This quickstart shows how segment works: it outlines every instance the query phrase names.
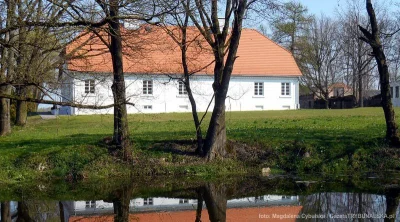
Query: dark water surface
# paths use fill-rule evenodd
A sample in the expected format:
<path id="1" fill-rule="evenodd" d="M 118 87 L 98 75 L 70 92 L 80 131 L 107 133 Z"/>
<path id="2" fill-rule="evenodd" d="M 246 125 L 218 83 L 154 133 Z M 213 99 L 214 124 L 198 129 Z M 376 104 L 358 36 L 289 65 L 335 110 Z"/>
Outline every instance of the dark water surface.
<path id="1" fill-rule="evenodd" d="M 191 178 L 156 178 L 134 179 L 122 181 L 96 181 L 89 183 L 78 183 L 24 184 L 14 187 L 0 187 L 0 193 L 2 222 L 7 221 L 29 222 L 38 221 L 86 222 L 103 221 L 169 221 L 173 222 L 186 221 L 339 221 L 400 221 L 400 175 L 391 173 L 383 175 L 366 175 L 361 179 L 347 176 L 328 178 L 311 177 L 305 178 L 282 176 L 232 178 L 217 179 L 210 182 L 199 181 Z"/>

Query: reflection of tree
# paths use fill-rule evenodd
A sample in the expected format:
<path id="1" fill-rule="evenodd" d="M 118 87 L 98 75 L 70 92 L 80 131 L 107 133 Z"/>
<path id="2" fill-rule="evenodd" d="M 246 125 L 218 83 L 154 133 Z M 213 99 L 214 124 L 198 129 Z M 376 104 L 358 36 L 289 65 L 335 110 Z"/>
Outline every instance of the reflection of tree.
<path id="1" fill-rule="evenodd" d="M 196 189 L 197 197 L 197 205 L 195 222 L 201 222 L 201 219 L 203 207 L 203 201 L 205 202 L 209 216 L 209 220 L 212 222 L 226 222 L 227 196 L 227 188 L 222 184 L 217 184 L 209 183 Z"/>
<path id="2" fill-rule="evenodd" d="M 385 193 L 386 205 L 386 212 L 385 212 L 387 216 L 384 221 L 387 222 L 392 222 L 396 221 L 396 215 L 397 209 L 399 205 L 400 199 L 400 189 L 398 188 L 396 189 L 387 189 Z"/>
<path id="3" fill-rule="evenodd" d="M 66 214 L 64 206 L 64 203 L 61 201 L 59 201 L 59 205 L 60 217 L 60 222 L 65 222 L 66 220 L 65 221 L 66 217 Z"/>
<path id="4" fill-rule="evenodd" d="M 54 222 L 58 221 L 65 222 L 64 211 L 64 206 L 61 202 L 57 201 L 38 201 L 30 200 L 28 201 L 18 201 L 17 213 L 16 222 L 30 222 L 41 221 Z"/>
<path id="5" fill-rule="evenodd" d="M 201 222 L 201 216 L 203 205 L 203 188 L 202 190 L 201 188 L 197 190 L 197 196 L 198 194 L 197 202 L 196 217 L 195 222 Z"/>
<path id="6" fill-rule="evenodd" d="M 307 196 L 301 198 L 301 203 L 303 207 L 301 213 L 308 214 L 325 215 L 329 218 L 321 219 L 316 218 L 311 221 L 337 221 L 337 218 L 332 218 L 330 217 L 341 215 L 349 215 L 353 214 L 354 216 L 350 221 L 380 221 L 383 219 L 373 218 L 358 218 L 359 216 L 366 215 L 381 215 L 385 213 L 385 200 L 383 196 L 379 195 L 372 194 L 354 193 L 339 193 L 321 192 L 323 193 L 318 193 Z"/>
<path id="7" fill-rule="evenodd" d="M 210 221 L 215 222 L 222 222 L 226 221 L 227 198 L 227 196 L 226 188 L 223 184 L 219 185 L 217 185 L 209 183 L 209 184 L 205 185 L 203 196 L 208 212 Z"/>
<path id="8" fill-rule="evenodd" d="M 29 213 L 28 207 L 25 201 L 19 201 L 18 204 L 17 213 L 18 217 L 17 218 L 17 222 L 29 222 L 33 221 L 30 216 Z"/>
<path id="9" fill-rule="evenodd" d="M 117 222 L 128 222 L 129 220 L 129 208 L 130 200 L 133 188 L 131 184 L 129 184 L 115 191 L 113 194 L 114 197 L 112 199 L 114 210 L 114 221 Z"/>
<path id="10" fill-rule="evenodd" d="M 10 204 L 10 202 L 8 201 L 4 201 L 6 202 L 1 202 L 1 222 L 11 222 Z"/>

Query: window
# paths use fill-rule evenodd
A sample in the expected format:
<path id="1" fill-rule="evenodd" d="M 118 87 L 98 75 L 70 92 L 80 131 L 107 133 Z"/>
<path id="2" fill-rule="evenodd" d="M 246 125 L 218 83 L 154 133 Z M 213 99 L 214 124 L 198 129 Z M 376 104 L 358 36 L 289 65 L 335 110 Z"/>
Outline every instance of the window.
<path id="1" fill-rule="evenodd" d="M 152 110 L 152 105 L 144 105 L 143 108 L 145 110 Z"/>
<path id="2" fill-rule="evenodd" d="M 95 93 L 95 80 L 91 79 L 87 79 L 89 80 L 85 80 L 85 93 Z"/>
<path id="3" fill-rule="evenodd" d="M 188 203 L 188 199 L 179 199 L 179 204 L 187 204 Z"/>
<path id="4" fill-rule="evenodd" d="M 179 105 L 179 109 L 182 110 L 188 110 L 188 105 Z"/>
<path id="5" fill-rule="evenodd" d="M 263 87 L 264 89 L 263 85 L 263 82 L 255 82 L 254 85 L 254 95 L 256 96 L 260 96 L 264 95 L 263 92 Z"/>
<path id="6" fill-rule="evenodd" d="M 179 95 L 187 95 L 188 94 L 185 86 L 183 82 L 179 82 Z"/>
<path id="7" fill-rule="evenodd" d="M 290 83 L 281 83 L 281 95 L 284 96 L 290 96 Z"/>
<path id="8" fill-rule="evenodd" d="M 256 105 L 255 108 L 257 110 L 263 110 L 263 105 Z"/>
<path id="9" fill-rule="evenodd" d="M 259 197 L 255 197 L 255 202 L 260 201 L 264 201 L 264 196 L 257 196 Z"/>
<path id="10" fill-rule="evenodd" d="M 95 201 L 86 201 L 85 208 L 95 208 L 96 206 L 96 205 Z"/>
<path id="11" fill-rule="evenodd" d="M 393 87 L 390 87 L 390 97 L 393 98 L 394 98 L 393 89 Z"/>
<path id="12" fill-rule="evenodd" d="M 147 198 L 145 199 L 144 200 L 144 205 L 153 205 L 153 198 Z"/>
<path id="13" fill-rule="evenodd" d="M 395 89 L 395 94 L 396 98 L 399 98 L 399 86 L 396 86 Z"/>
<path id="14" fill-rule="evenodd" d="M 151 80 L 144 80 L 143 83 L 143 94 L 146 95 L 152 95 L 153 93 L 153 81 Z"/>

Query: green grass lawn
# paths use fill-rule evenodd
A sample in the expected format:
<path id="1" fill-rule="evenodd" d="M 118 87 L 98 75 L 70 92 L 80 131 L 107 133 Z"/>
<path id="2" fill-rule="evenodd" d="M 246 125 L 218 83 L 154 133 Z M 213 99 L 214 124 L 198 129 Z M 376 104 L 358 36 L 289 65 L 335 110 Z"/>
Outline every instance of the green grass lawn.
<path id="1" fill-rule="evenodd" d="M 382 108 L 361 108 L 345 110 L 298 110 L 276 111 L 230 112 L 226 115 L 228 139 L 239 141 L 259 148 L 276 152 L 271 158 L 280 158 L 278 156 L 285 155 L 286 149 L 296 152 L 299 147 L 310 152 L 312 158 L 301 163 L 305 169 L 314 168 L 319 165 L 328 171 L 332 168 L 339 170 L 344 167 L 339 161 L 344 161 L 347 165 L 361 164 L 356 161 L 361 161 L 364 165 L 369 163 L 358 159 L 373 155 L 377 148 L 385 147 L 382 139 L 385 134 L 385 124 Z M 91 116 L 63 116 L 54 120 L 42 120 L 37 116 L 29 117 L 27 126 L 23 128 L 14 127 L 12 135 L 0 138 L 0 166 L 4 169 L 0 176 L 0 180 L 33 178 L 37 176 L 37 170 L 47 177 L 60 176 L 77 171 L 83 171 L 83 177 L 115 175 L 126 173 L 126 167 L 121 163 L 114 164 L 115 160 L 108 156 L 106 149 L 101 145 L 102 138 L 112 136 L 113 115 L 93 115 Z M 135 150 L 139 158 L 151 157 L 158 158 L 166 157 L 170 159 L 172 154 L 158 149 L 150 149 L 157 143 L 172 142 L 178 140 L 191 140 L 195 138 L 194 128 L 190 113 L 173 113 L 169 114 L 141 114 L 129 115 L 129 125 Z M 279 163 L 272 160 L 263 165 L 271 164 L 283 168 L 283 160 Z M 207 118 L 203 122 L 203 134 L 206 134 Z M 355 160 L 350 155 L 357 155 Z M 400 113 L 400 109 L 396 109 L 396 113 Z"/>

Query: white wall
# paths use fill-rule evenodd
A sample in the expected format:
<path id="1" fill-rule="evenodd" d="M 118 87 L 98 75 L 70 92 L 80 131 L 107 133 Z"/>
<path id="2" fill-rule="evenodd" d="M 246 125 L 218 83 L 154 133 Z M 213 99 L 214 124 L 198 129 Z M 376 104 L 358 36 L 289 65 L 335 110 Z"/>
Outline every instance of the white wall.
<path id="1" fill-rule="evenodd" d="M 86 201 L 75 201 L 74 204 L 74 210 L 77 211 L 84 211 L 90 209 L 94 211 L 97 209 L 108 209 L 113 208 L 113 203 L 107 202 L 102 201 L 104 200 L 96 200 L 95 203 L 95 207 L 91 208 L 86 208 Z M 174 198 L 169 198 L 155 197 L 153 198 L 145 198 L 147 199 L 151 199 L 153 200 L 153 204 L 148 206 L 161 206 L 176 205 L 180 205 L 180 199 Z M 146 206 L 148 205 L 144 205 L 144 199 L 142 198 L 131 199 L 129 206 L 132 207 L 137 207 Z M 189 199 L 184 199 L 188 201 L 188 203 L 183 203 L 187 205 L 196 204 L 198 200 Z"/>
<path id="2" fill-rule="evenodd" d="M 226 102 L 226 110 L 231 111 L 272 110 L 294 109 L 298 108 L 299 86 L 298 78 L 294 77 L 248 77 L 232 76 Z M 128 113 L 153 113 L 176 112 L 190 112 L 191 108 L 189 100 L 186 95 L 179 95 L 178 90 L 178 81 L 169 78 L 165 76 L 149 75 L 126 75 L 125 82 L 127 89 L 126 94 L 130 102 L 135 103 L 135 106 L 128 106 Z M 75 102 L 86 104 L 106 105 L 114 103 L 111 90 L 112 80 L 111 76 L 106 76 L 96 77 L 95 94 L 86 94 L 84 80 L 94 78 L 88 75 L 82 75 L 73 82 L 73 93 Z M 212 86 L 213 81 L 212 76 L 196 76 L 191 79 L 191 85 L 197 104 L 197 111 L 205 111 L 213 95 Z M 114 109 L 99 110 L 73 109 L 69 112 L 79 115 L 88 114 L 112 114 Z M 153 80 L 153 95 L 142 95 L 143 80 Z M 254 95 L 254 82 L 264 82 L 264 96 L 258 96 Z M 290 96 L 281 96 L 281 82 L 290 82 Z M 144 109 L 144 106 L 151 106 L 153 109 Z M 214 107 L 212 102 L 210 110 Z"/>
<path id="3" fill-rule="evenodd" d="M 400 107 L 400 94 L 399 97 L 396 97 L 396 87 L 399 87 L 399 95 L 400 93 L 400 82 L 391 82 L 390 85 L 390 87 L 393 87 L 393 89 L 392 102 L 394 107 Z"/>

